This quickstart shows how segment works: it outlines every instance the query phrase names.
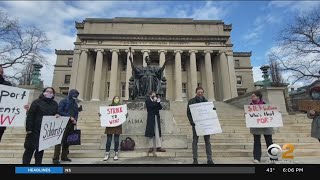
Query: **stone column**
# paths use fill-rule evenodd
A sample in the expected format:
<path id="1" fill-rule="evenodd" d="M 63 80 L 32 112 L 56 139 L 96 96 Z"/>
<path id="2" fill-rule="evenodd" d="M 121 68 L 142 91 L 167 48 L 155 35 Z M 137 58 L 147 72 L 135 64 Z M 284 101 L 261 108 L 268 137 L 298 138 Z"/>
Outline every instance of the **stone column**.
<path id="1" fill-rule="evenodd" d="M 237 97 L 238 95 L 237 90 L 236 77 L 234 63 L 233 54 L 227 54 L 228 63 L 229 71 L 231 93 L 231 98 Z"/>
<path id="2" fill-rule="evenodd" d="M 192 80 L 188 82 L 191 82 L 191 92 L 194 92 L 196 90 L 197 86 L 197 77 L 196 60 L 196 53 L 199 52 L 195 50 L 191 50 L 189 51 L 190 57 L 190 80 Z"/>
<path id="3" fill-rule="evenodd" d="M 230 99 L 232 97 L 231 95 L 231 91 L 230 78 L 229 71 L 228 60 L 225 52 L 220 52 L 219 58 L 221 71 L 221 81 L 222 87 L 223 101 Z"/>
<path id="4" fill-rule="evenodd" d="M 167 52 L 166 50 L 160 50 L 158 51 L 159 55 L 159 66 L 162 67 L 165 62 L 165 56 Z M 163 74 L 165 77 L 165 71 L 164 69 Z"/>
<path id="5" fill-rule="evenodd" d="M 129 80 L 132 75 L 132 70 L 131 63 L 129 59 L 130 54 L 129 51 L 130 50 L 125 50 L 125 51 L 127 54 L 127 58 L 126 73 L 126 85 L 125 96 L 125 100 L 128 100 L 129 98 Z M 131 50 L 132 54 L 131 53 L 132 60 L 133 62 L 133 56 L 134 50 Z"/>
<path id="6" fill-rule="evenodd" d="M 111 68 L 110 81 L 109 99 L 110 100 L 114 99 L 113 98 L 117 93 L 116 91 L 117 87 L 117 83 L 118 67 L 118 56 L 119 50 L 117 49 L 113 49 L 109 51 L 112 52 Z"/>
<path id="7" fill-rule="evenodd" d="M 70 91 L 72 89 L 76 89 L 77 78 L 78 74 L 79 63 L 80 55 L 81 52 L 78 50 L 74 50 L 73 61 L 72 66 L 72 70 L 70 83 L 69 87 Z"/>
<path id="8" fill-rule="evenodd" d="M 180 50 L 176 50 L 174 51 L 175 55 L 175 86 L 176 84 L 175 89 L 175 101 L 183 101 L 182 98 L 182 81 L 181 58 L 181 53 L 184 51 Z"/>
<path id="9" fill-rule="evenodd" d="M 204 51 L 205 57 L 205 67 L 207 83 L 207 88 L 208 100 L 211 101 L 215 101 L 214 89 L 213 84 L 213 75 L 212 68 L 211 57 L 211 53 L 213 53 L 213 51 L 207 50 Z"/>
<path id="10" fill-rule="evenodd" d="M 149 56 L 150 50 L 141 50 L 141 51 L 143 54 L 143 67 L 146 67 L 147 65 L 147 63 L 145 61 L 145 57 L 148 56 Z"/>
<path id="11" fill-rule="evenodd" d="M 89 53 L 87 49 L 85 50 L 81 50 L 79 65 L 78 76 L 76 87 L 79 93 L 79 100 L 83 101 L 85 96 L 85 90 L 87 74 L 86 69 L 87 69 L 88 59 L 88 53 Z"/>
<path id="12" fill-rule="evenodd" d="M 102 67 L 103 59 L 103 54 L 104 50 L 102 49 L 96 49 L 98 50 L 94 50 L 97 52 L 95 68 L 94 77 L 94 81 L 92 93 L 92 97 L 91 101 L 100 101 L 100 90 L 102 74 L 102 70 L 103 66 Z"/>

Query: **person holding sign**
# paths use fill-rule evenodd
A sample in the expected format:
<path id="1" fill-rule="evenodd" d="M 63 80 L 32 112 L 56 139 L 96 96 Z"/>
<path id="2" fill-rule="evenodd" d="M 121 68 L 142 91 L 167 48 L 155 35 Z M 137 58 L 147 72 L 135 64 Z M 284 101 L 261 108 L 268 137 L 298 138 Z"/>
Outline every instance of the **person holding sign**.
<path id="1" fill-rule="evenodd" d="M 114 148 L 115 154 L 113 159 L 116 160 L 120 159 L 119 158 L 119 152 L 118 154 L 119 146 L 119 142 L 120 134 L 122 134 L 122 125 L 118 125 L 120 126 L 112 127 L 106 127 L 105 130 L 105 134 L 107 134 L 106 149 L 105 156 L 103 160 L 103 161 L 107 161 L 109 159 L 110 155 L 110 151 L 112 139 L 113 135 L 114 137 Z M 118 96 L 114 96 L 112 102 L 109 106 L 118 106 L 123 104 L 120 101 L 120 97 Z M 102 114 L 98 113 L 99 117 L 101 117 L 101 115 Z M 128 113 L 127 112 L 126 117 L 128 117 Z"/>
<path id="2" fill-rule="evenodd" d="M 51 87 L 48 87 L 43 90 L 43 92 L 39 97 L 39 98 L 33 101 L 27 114 L 26 123 L 26 130 L 27 134 L 25 140 L 24 146 L 25 150 L 23 156 L 23 164 L 30 164 L 33 155 L 34 153 L 35 159 L 35 164 L 42 164 L 42 161 L 44 150 L 40 151 L 38 151 L 39 147 L 39 142 L 42 120 L 43 116 L 54 116 L 59 117 L 58 110 L 58 104 L 54 99 L 55 94 L 55 90 Z"/>
<path id="3" fill-rule="evenodd" d="M 271 127 L 267 127 L 269 128 L 250 128 L 250 133 L 253 134 L 254 138 L 254 145 L 253 154 L 254 158 L 253 162 L 255 163 L 259 163 L 261 159 L 261 134 L 263 134 L 266 142 L 267 147 L 269 147 L 272 143 L 273 145 L 272 134 L 274 134 L 274 129 Z M 262 100 L 262 94 L 260 91 L 256 91 L 252 94 L 251 99 L 252 100 L 250 104 L 250 105 L 261 104 L 266 104 L 266 102 Z M 270 159 L 274 161 L 278 159 Z"/>
<path id="4" fill-rule="evenodd" d="M 161 103 L 160 105 L 160 100 L 159 96 L 157 99 L 156 93 L 152 90 L 149 94 L 149 97 L 145 102 L 147 110 L 147 121 L 145 133 L 145 136 L 149 138 L 149 143 L 151 147 L 152 143 L 153 145 L 154 146 L 149 149 L 148 153 L 150 153 L 154 152 L 155 148 L 157 152 L 166 152 L 166 150 L 162 148 L 161 141 L 161 134 L 160 117 L 159 110 L 163 109 Z"/>
<path id="5" fill-rule="evenodd" d="M 311 137 L 313 137 L 319 140 L 320 143 L 320 112 L 318 112 L 313 109 L 312 109 L 307 112 L 307 117 L 311 119 L 313 119 L 311 127 Z M 309 93 L 309 94 L 314 101 L 319 101 L 320 99 L 320 86 L 319 84 L 315 84 L 314 86 L 310 88 Z"/>
<path id="6" fill-rule="evenodd" d="M 60 101 L 58 108 L 58 113 L 62 116 L 70 117 L 68 122 L 64 133 L 62 139 L 61 144 L 56 145 L 55 147 L 53 159 L 53 164 L 58 164 L 60 163 L 59 158 L 60 158 L 61 146 L 62 146 L 61 160 L 63 161 L 67 161 L 71 162 L 71 158 L 68 158 L 69 150 L 69 145 L 67 142 L 67 138 L 68 136 L 74 129 L 78 119 L 79 109 L 76 100 L 79 95 L 78 91 L 74 89 L 71 89 L 68 94 L 68 97 Z"/>
<path id="7" fill-rule="evenodd" d="M 204 92 L 203 88 L 201 87 L 197 87 L 195 93 L 196 91 L 196 96 L 188 101 L 187 110 L 187 116 L 192 127 L 193 137 L 192 147 L 193 157 L 193 164 L 198 164 L 198 141 L 199 137 L 196 132 L 195 125 L 195 124 L 193 120 L 189 105 L 198 103 L 207 102 L 209 101 L 203 96 Z M 212 159 L 212 153 L 210 139 L 210 135 L 204 135 L 205 146 L 206 150 L 207 160 L 207 164 L 214 164 L 213 160 Z M 216 110 L 215 107 L 214 110 Z"/>

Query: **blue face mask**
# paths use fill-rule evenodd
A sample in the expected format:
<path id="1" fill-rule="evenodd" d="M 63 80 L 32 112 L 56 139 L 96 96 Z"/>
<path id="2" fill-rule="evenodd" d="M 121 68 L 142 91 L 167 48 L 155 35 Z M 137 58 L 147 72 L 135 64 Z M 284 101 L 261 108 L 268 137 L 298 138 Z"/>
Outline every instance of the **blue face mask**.
<path id="1" fill-rule="evenodd" d="M 320 99 L 320 93 L 318 92 L 312 92 L 312 96 L 311 94 L 312 98 L 316 99 Z"/>

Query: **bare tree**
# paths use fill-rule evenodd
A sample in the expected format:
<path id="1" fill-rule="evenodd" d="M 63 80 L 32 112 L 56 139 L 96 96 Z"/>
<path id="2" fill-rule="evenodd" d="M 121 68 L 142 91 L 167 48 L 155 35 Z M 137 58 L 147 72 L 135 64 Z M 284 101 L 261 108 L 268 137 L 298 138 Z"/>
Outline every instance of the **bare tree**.
<path id="1" fill-rule="evenodd" d="M 48 45 L 49 41 L 47 38 L 45 33 L 36 27 L 25 27 L 21 26 L 17 20 L 11 18 L 6 14 L 0 11 L 0 64 L 4 68 L 13 67 L 17 65 L 26 65 L 32 60 L 38 63 L 43 64 L 47 64 L 47 62 L 43 55 L 43 53 L 48 51 Z"/>
<path id="2" fill-rule="evenodd" d="M 319 70 L 320 66 L 320 7 L 317 7 L 312 10 L 308 12 L 302 13 L 296 16 L 294 22 L 288 25 L 279 33 L 278 40 L 280 48 L 278 52 L 271 54 L 271 57 L 279 62 L 283 71 L 288 71 L 292 74 L 289 78 L 293 79 L 293 83 L 300 81 L 310 82 L 316 79 L 320 78 Z"/>
<path id="3" fill-rule="evenodd" d="M 280 86 L 284 84 L 284 81 L 281 74 L 281 69 L 279 63 L 273 56 L 269 56 L 270 75 L 271 75 L 272 82 L 274 86 Z"/>

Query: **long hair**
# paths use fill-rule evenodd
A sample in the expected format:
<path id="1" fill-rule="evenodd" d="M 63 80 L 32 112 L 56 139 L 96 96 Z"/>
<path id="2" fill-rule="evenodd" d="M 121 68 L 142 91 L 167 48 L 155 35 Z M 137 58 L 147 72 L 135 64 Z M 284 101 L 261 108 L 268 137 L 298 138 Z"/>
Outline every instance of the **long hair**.
<path id="1" fill-rule="evenodd" d="M 111 105 L 120 105 L 121 104 L 120 97 L 119 96 L 114 96 L 112 100 Z M 114 99 L 117 97 L 119 98 L 119 103 L 114 103 Z"/>

